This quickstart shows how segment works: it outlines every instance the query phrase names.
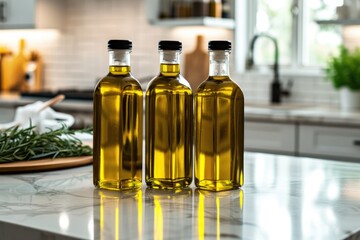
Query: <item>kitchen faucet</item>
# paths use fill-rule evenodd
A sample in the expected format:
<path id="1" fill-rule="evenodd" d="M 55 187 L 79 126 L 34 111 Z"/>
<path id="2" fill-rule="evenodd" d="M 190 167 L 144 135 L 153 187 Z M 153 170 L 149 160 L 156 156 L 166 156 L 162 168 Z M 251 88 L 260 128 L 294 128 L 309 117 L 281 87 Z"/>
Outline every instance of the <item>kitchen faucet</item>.
<path id="1" fill-rule="evenodd" d="M 255 35 L 254 36 L 250 42 L 250 46 L 248 56 L 246 63 L 246 69 L 250 70 L 254 65 L 254 48 L 256 40 L 260 38 L 261 37 L 265 37 L 269 39 L 273 42 L 275 50 L 274 55 L 274 67 L 273 65 L 274 75 L 273 80 L 271 84 L 271 103 L 281 103 L 281 95 L 285 93 L 285 90 L 283 93 L 281 83 L 279 79 L 279 63 L 278 65 L 279 57 L 279 51 L 277 41 L 275 38 L 265 33 L 260 33 Z M 288 94 L 289 94 L 287 90 L 286 92 Z"/>

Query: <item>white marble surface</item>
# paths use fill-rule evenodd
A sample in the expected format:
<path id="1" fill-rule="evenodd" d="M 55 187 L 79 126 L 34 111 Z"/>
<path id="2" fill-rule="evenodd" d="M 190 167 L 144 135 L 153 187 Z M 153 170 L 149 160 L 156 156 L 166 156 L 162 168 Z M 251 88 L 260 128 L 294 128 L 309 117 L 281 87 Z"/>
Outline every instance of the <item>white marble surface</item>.
<path id="1" fill-rule="evenodd" d="M 0 239 L 172 239 L 318 239 L 341 239 L 351 236 L 360 238 L 360 164 L 336 161 L 330 161 L 265 154 L 245 153 L 245 185 L 242 190 L 215 193 L 199 191 L 193 188 L 176 192 L 149 190 L 144 187 L 140 190 L 127 192 L 114 192 L 94 189 L 92 185 L 92 170 L 91 166 L 48 172 L 20 174 L 0 175 Z"/>

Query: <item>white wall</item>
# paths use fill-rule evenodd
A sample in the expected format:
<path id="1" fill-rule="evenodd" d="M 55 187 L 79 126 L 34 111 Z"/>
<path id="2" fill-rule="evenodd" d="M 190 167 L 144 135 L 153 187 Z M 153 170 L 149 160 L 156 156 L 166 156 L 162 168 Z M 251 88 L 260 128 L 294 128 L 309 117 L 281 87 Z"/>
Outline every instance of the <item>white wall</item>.
<path id="1" fill-rule="evenodd" d="M 37 49 L 42 53 L 45 63 L 45 87 L 51 89 L 75 87 L 80 88 L 93 88 L 97 79 L 105 75 L 108 70 L 107 40 L 112 39 L 129 39 L 133 40 L 132 66 L 133 74 L 140 79 L 147 76 L 154 76 L 158 71 L 158 63 L 157 42 L 162 39 L 176 39 L 183 42 L 183 52 L 190 52 L 194 47 L 195 36 L 200 32 L 205 35 L 206 40 L 215 39 L 226 39 L 233 40 L 233 33 L 229 30 L 196 27 L 188 28 L 166 28 L 149 25 L 147 21 L 144 0 L 133 0 L 129 1 L 123 0 L 65 0 L 66 4 L 66 10 L 64 16 L 64 29 L 58 34 L 48 36 L 44 34 L 40 37 L 36 37 L 40 31 L 32 31 L 24 35 L 27 40 L 29 49 Z M 330 83 L 319 77 L 306 75 L 297 77 L 281 75 L 282 80 L 294 79 L 294 84 L 291 97 L 284 101 L 291 102 L 322 104 L 330 104 L 334 105 L 338 103 L 338 93 L 334 91 Z M 233 72 L 232 76 L 240 85 L 245 93 L 246 101 L 268 102 L 269 96 L 269 87 L 272 76 L 268 74 L 252 74 L 240 75 Z M 0 43 L 15 48 L 18 40 L 13 37 L 5 37 L 11 33 L 4 31 L 0 31 Z"/>

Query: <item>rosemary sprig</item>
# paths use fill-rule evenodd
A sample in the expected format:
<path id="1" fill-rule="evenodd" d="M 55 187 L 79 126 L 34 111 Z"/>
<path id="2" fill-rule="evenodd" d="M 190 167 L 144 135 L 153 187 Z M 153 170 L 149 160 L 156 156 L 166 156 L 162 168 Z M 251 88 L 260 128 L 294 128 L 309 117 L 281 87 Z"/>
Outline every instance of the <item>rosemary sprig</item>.
<path id="1" fill-rule="evenodd" d="M 22 129 L 16 126 L 6 129 L 0 131 L 0 163 L 4 163 L 17 161 L 41 159 L 42 158 L 53 158 L 77 156 L 87 156 L 92 155 L 92 151 L 91 147 L 82 144 L 82 142 L 73 135 L 78 132 L 85 133 L 92 133 L 92 129 L 74 130 L 69 129 L 65 126 L 56 130 L 51 130 L 42 134 L 35 132 L 35 126 L 31 126 L 27 128 Z M 66 138 L 62 138 L 65 134 Z"/>

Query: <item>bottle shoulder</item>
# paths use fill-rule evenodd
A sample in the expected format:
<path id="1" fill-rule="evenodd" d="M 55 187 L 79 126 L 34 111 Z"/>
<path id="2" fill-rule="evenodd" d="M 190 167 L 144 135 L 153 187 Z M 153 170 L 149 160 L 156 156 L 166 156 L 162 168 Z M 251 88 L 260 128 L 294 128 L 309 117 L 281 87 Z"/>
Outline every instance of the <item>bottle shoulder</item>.
<path id="1" fill-rule="evenodd" d="M 232 88 L 235 90 L 238 89 L 241 91 L 241 89 L 239 85 L 233 80 L 229 77 L 227 76 L 225 77 L 210 77 L 200 84 L 197 90 L 200 91 L 198 90 L 213 89 Z"/>
<path id="2" fill-rule="evenodd" d="M 150 81 L 148 85 L 146 90 L 149 91 L 156 89 L 172 90 L 174 91 L 179 90 L 188 92 L 192 93 L 192 90 L 189 83 L 188 82 L 182 75 L 172 76 L 164 76 L 160 74 L 159 74 Z"/>
<path id="3" fill-rule="evenodd" d="M 119 94 L 129 92 L 139 95 L 143 95 L 143 91 L 139 82 L 139 81 L 130 74 L 122 75 L 114 75 L 110 73 L 98 81 L 94 91 L 96 95 L 97 94 Z"/>
<path id="4" fill-rule="evenodd" d="M 236 96 L 244 99 L 244 95 L 239 85 L 235 82 L 229 77 L 223 77 L 219 78 L 215 77 L 209 77 L 209 78 L 199 85 L 199 86 L 195 94 L 200 95 L 219 95 L 217 94 Z"/>
<path id="5" fill-rule="evenodd" d="M 141 90 L 141 86 L 138 80 L 130 73 L 122 75 L 116 75 L 109 73 L 106 76 L 99 80 L 98 84 L 97 82 L 97 87 L 100 87 L 104 85 L 109 86 L 127 87 L 140 88 Z"/>

